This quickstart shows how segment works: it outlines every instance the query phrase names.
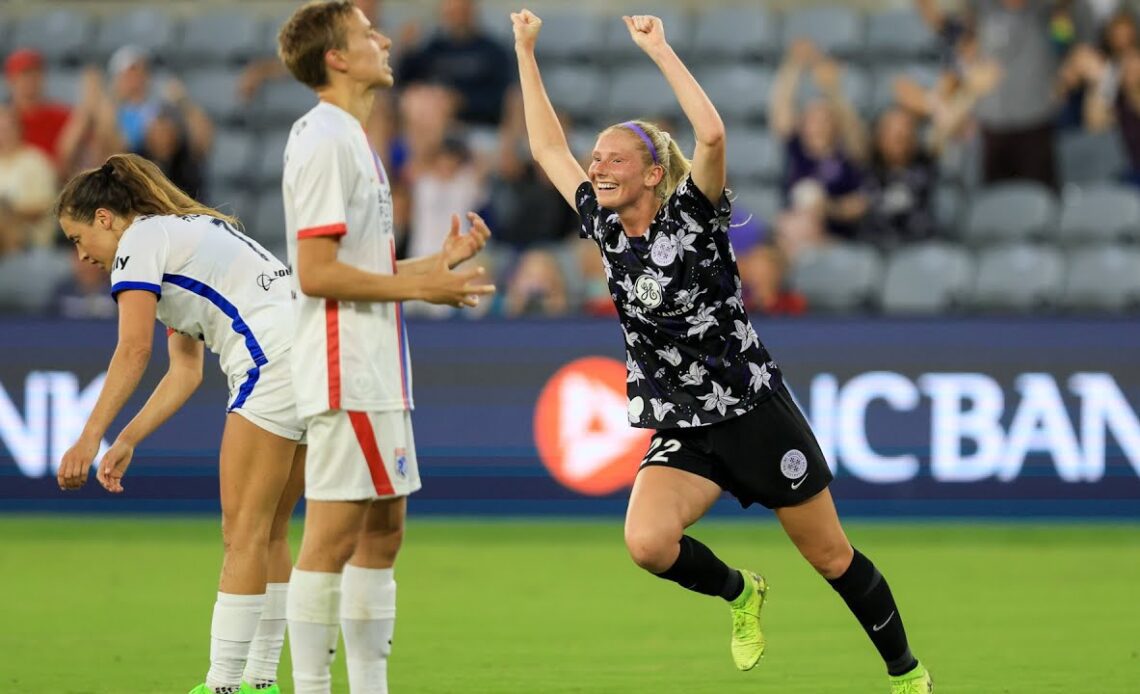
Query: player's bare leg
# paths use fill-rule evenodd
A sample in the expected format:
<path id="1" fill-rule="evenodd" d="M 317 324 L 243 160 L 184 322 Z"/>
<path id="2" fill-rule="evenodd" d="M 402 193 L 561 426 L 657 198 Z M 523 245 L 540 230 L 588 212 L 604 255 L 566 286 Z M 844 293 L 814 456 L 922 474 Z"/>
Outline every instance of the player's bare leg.
<path id="1" fill-rule="evenodd" d="M 265 607 L 250 649 L 243 680 L 250 689 L 268 694 L 277 694 L 278 667 L 286 629 L 286 604 L 288 584 L 292 568 L 292 559 L 288 541 L 289 525 L 294 510 L 304 491 L 304 464 L 307 446 L 297 446 L 290 476 L 275 513 L 269 539 L 268 564 Z"/>
<path id="2" fill-rule="evenodd" d="M 789 537 L 808 561 L 830 584 L 844 600 L 878 650 L 885 663 L 895 691 L 925 693 L 934 689 L 929 676 L 911 653 L 900 613 L 886 580 L 872 562 L 852 547 L 842 528 L 829 490 L 825 489 L 803 504 L 777 509 L 776 514 Z"/>

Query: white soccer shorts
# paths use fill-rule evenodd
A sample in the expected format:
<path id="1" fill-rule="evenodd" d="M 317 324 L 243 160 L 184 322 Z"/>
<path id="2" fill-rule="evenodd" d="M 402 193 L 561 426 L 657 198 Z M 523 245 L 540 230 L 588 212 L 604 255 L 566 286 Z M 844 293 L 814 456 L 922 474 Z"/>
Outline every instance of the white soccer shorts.
<path id="1" fill-rule="evenodd" d="M 311 500 L 334 501 L 352 501 L 394 498 L 408 495 L 421 488 L 410 415 L 409 411 L 369 412 L 330 410 L 307 419 L 308 450 L 305 470 L 306 498 Z"/>
<path id="2" fill-rule="evenodd" d="M 281 437 L 305 443 L 305 425 L 298 416 L 289 355 L 287 354 L 270 361 L 259 368 L 257 378 L 249 392 L 242 397 L 243 388 L 250 378 L 247 374 L 231 379 L 228 409 L 242 416 L 258 427 Z"/>

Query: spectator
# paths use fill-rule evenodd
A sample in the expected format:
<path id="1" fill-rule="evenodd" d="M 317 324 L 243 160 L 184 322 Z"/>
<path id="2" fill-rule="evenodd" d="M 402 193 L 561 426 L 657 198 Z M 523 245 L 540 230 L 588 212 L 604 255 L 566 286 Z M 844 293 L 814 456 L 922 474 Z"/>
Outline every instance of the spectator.
<path id="1" fill-rule="evenodd" d="M 72 116 L 69 106 L 46 101 L 44 94 L 44 67 L 41 53 L 31 49 L 21 49 L 10 54 L 5 61 L 5 72 L 11 102 L 19 118 L 24 141 L 44 152 L 60 171 L 65 171 L 73 151 L 75 138 L 68 138 L 64 135 Z"/>
<path id="2" fill-rule="evenodd" d="M 430 255 L 440 248 L 450 227 L 452 215 L 458 211 L 480 209 L 485 198 L 483 175 L 472 159 L 466 143 L 457 135 L 449 135 L 424 169 L 411 182 L 412 210 L 409 247 L 409 257 Z"/>
<path id="3" fill-rule="evenodd" d="M 57 288 L 50 303 L 51 311 L 55 316 L 71 319 L 114 319 L 117 315 L 117 306 L 111 294 L 109 276 L 105 271 L 93 264 L 80 260 L 78 254 L 71 254 L 72 266 L 72 276 Z"/>
<path id="4" fill-rule="evenodd" d="M 0 255 L 23 250 L 30 245 L 44 247 L 52 245 L 56 227 L 54 219 L 50 213 L 58 189 L 55 169 L 45 153 L 22 140 L 20 119 L 12 106 L 0 106 Z"/>
<path id="5" fill-rule="evenodd" d="M 867 201 L 861 191 L 862 176 L 857 163 L 865 158 L 867 138 L 864 125 L 842 92 L 841 83 L 842 67 L 833 60 L 823 55 L 809 42 L 799 40 L 793 44 L 773 83 L 770 120 L 773 131 L 785 142 L 785 165 L 784 190 L 787 201 L 794 207 L 814 207 L 817 202 L 828 232 L 847 239 L 854 236 L 857 223 L 866 210 Z M 796 93 L 803 73 L 810 71 L 824 98 L 808 105 L 800 120 L 796 106 Z"/>
<path id="6" fill-rule="evenodd" d="M 161 103 L 151 95 L 149 56 L 144 50 L 132 45 L 125 45 L 116 50 L 108 63 L 108 72 L 111 80 L 113 97 L 116 107 L 118 128 L 125 151 L 138 152 L 142 147 L 147 129 L 158 113 Z"/>
<path id="7" fill-rule="evenodd" d="M 983 180 L 988 183 L 1011 179 L 1030 179 L 1057 188 L 1057 176 L 1054 147 L 1057 110 L 1058 56 L 1053 22 L 1062 17 L 1060 35 L 1064 46 L 1088 43 L 1092 35 L 1091 17 L 1084 2 L 1077 0 L 1067 5 L 1062 16 L 1056 13 L 1059 4 L 1026 0 L 975 0 L 972 4 L 973 22 L 982 57 L 995 60 L 1001 68 L 1002 77 L 999 86 L 978 102 L 977 113 L 982 132 L 983 154 Z M 1071 29 L 1072 39 L 1063 35 Z"/>
<path id="8" fill-rule="evenodd" d="M 154 162 L 175 185 L 192 197 L 198 197 L 203 188 L 205 152 L 197 151 L 191 146 L 181 114 L 175 107 L 164 105 L 149 124 L 145 133 L 143 144 L 138 153 Z"/>
<path id="9" fill-rule="evenodd" d="M 1085 118 L 1087 127 L 1094 132 L 1105 131 L 1115 124 L 1119 130 L 1123 145 L 1128 157 L 1130 169 L 1127 179 L 1140 186 L 1140 49 L 1133 48 L 1125 51 L 1120 59 L 1119 80 L 1106 80 L 1103 76 L 1108 67 L 1103 63 L 1091 64 L 1084 73 L 1090 86 L 1086 91 Z"/>
<path id="10" fill-rule="evenodd" d="M 544 173 L 529 160 L 512 157 L 510 161 L 502 161 L 496 178 L 492 181 L 490 196 L 490 215 L 494 221 L 494 245 L 520 250 L 535 246 L 557 244 L 576 237 L 577 215 L 565 202 Z"/>
<path id="11" fill-rule="evenodd" d="M 422 46 L 409 50 L 398 63 L 397 85 L 421 83 L 439 84 L 453 89 L 460 97 L 458 117 L 465 123 L 483 126 L 496 126 L 501 120 L 506 92 L 514 80 L 513 58 L 506 48 L 482 31 L 478 25 L 474 0 L 442 0 L 440 7 L 440 26 Z"/>
<path id="12" fill-rule="evenodd" d="M 935 159 L 919 144 L 915 119 L 911 113 L 900 108 L 892 108 L 881 115 L 876 123 L 874 144 L 864 190 L 870 203 L 859 233 L 865 240 L 878 244 L 891 245 L 922 240 L 934 235 L 936 228 L 932 205 L 932 200 L 937 174 Z"/>
<path id="13" fill-rule="evenodd" d="M 509 281 L 505 301 L 505 311 L 508 316 L 533 315 L 557 316 L 566 314 L 570 307 L 569 297 L 565 279 L 558 260 L 554 253 L 545 250 L 533 249 L 522 254 Z"/>

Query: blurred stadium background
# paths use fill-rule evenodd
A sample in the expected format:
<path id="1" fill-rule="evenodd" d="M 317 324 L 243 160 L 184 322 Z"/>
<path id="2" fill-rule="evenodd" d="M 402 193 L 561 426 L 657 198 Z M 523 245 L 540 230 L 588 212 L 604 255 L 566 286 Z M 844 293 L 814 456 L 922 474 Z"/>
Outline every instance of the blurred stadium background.
<path id="1" fill-rule="evenodd" d="M 617 13 L 654 12 L 727 121 L 737 224 L 732 233 L 756 329 L 784 368 L 837 473 L 834 489 L 853 536 L 892 576 L 915 644 L 945 692 L 1135 692 L 1140 678 L 1140 609 L 1131 595 L 1140 576 L 1140 191 L 1140 37 L 1131 0 L 1029 1 L 1033 19 L 1010 23 L 998 0 L 967 2 L 619 2 L 533 2 L 545 22 L 539 61 L 576 153 L 586 157 L 600 127 L 638 115 L 665 122 L 682 143 L 691 139 L 662 80 L 628 40 Z M 394 177 L 402 253 L 416 255 L 437 247 L 451 211 L 481 209 L 497 236 L 484 258 L 502 291 L 478 316 L 409 305 L 423 489 L 412 501 L 409 540 L 401 562 L 401 621 L 393 665 L 393 689 L 406 692 L 867 692 L 883 684 L 872 652 L 824 583 L 813 577 L 766 515 L 724 501 L 697 531 L 736 563 L 766 571 L 775 589 L 769 620 L 771 654 L 759 671 L 742 676 L 730 670 L 723 613 L 637 574 L 621 547 L 620 514 L 647 436 L 625 425 L 623 348 L 595 248 L 575 237 L 575 217 L 528 162 L 518 114 L 506 2 L 360 2 L 392 40 L 399 89 L 379 99 L 367 132 Z M 273 57 L 276 30 L 296 2 L 8 2 L 0 3 L 0 211 L 0 584 L 11 603 L 0 611 L 0 685 L 18 692 L 178 692 L 199 679 L 218 547 L 215 461 L 226 385 L 214 370 L 184 411 L 139 449 L 121 498 L 91 488 L 65 496 L 54 486 L 54 468 L 93 405 L 116 335 L 106 279 L 76 262 L 47 213 L 62 180 L 118 150 L 143 151 L 189 192 L 239 215 L 251 235 L 284 256 L 280 160 L 289 125 L 314 99 L 284 76 Z M 156 357 L 129 414 L 161 376 L 163 357 Z"/>

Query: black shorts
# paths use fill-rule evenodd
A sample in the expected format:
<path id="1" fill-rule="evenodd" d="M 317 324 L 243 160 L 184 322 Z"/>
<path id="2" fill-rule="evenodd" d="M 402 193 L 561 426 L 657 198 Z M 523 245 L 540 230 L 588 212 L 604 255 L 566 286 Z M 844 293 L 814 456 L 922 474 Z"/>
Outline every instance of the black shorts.
<path id="1" fill-rule="evenodd" d="M 709 426 L 661 430 L 653 436 L 650 447 L 640 467 L 659 465 L 687 471 L 710 480 L 737 498 L 744 508 L 756 502 L 771 509 L 797 505 L 806 501 L 827 487 L 833 477 L 811 428 L 785 387 L 781 385 L 772 396 L 744 414 Z"/>

